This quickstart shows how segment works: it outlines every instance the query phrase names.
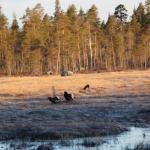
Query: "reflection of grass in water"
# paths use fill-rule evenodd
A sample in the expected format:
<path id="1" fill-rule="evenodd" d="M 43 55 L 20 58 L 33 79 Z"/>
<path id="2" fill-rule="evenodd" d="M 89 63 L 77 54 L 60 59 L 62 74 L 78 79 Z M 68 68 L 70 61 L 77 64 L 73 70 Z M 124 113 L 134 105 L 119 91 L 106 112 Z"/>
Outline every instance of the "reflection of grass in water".
<path id="1" fill-rule="evenodd" d="M 2 148 L 6 150 L 30 150 L 28 149 L 33 150 L 54 150 L 53 143 L 49 142 L 41 141 L 33 142 L 29 140 L 30 141 L 26 140 L 22 140 L 18 141 L 19 140 L 16 140 L 12 141 L 3 141 L 1 146 L 0 144 L 0 148 Z"/>
<path id="2" fill-rule="evenodd" d="M 133 149 L 131 149 L 127 147 L 125 150 L 150 150 L 150 145 L 149 144 L 145 145 L 142 143 L 138 145 Z"/>
<path id="3" fill-rule="evenodd" d="M 104 143 L 104 141 L 99 140 L 101 139 L 97 140 L 99 139 L 95 140 L 88 138 L 89 139 L 85 139 L 81 145 L 85 147 L 97 147 Z"/>
<path id="4" fill-rule="evenodd" d="M 65 140 L 61 140 L 59 143 L 59 146 L 60 144 L 63 148 L 63 146 L 68 147 L 72 145 L 73 144 L 69 141 Z"/>
<path id="5" fill-rule="evenodd" d="M 34 144 L 33 146 L 30 142 L 26 141 L 22 141 L 18 143 L 17 141 L 15 142 L 10 143 L 10 146 L 8 143 L 9 147 L 8 145 L 9 148 L 14 150 L 15 149 L 19 150 L 24 149 L 30 148 L 34 146 Z"/>
<path id="6" fill-rule="evenodd" d="M 54 150 L 53 145 L 42 145 L 38 147 L 37 150 Z"/>

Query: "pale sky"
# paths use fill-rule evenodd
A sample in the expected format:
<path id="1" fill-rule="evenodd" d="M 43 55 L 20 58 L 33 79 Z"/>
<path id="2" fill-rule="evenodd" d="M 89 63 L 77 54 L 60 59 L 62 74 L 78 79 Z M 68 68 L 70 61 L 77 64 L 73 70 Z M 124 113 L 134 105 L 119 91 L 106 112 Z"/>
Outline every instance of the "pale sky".
<path id="1" fill-rule="evenodd" d="M 137 7 L 140 2 L 141 2 L 144 4 L 145 4 L 145 0 L 60 0 L 61 5 L 63 10 L 66 10 L 70 4 L 75 4 L 78 10 L 81 6 L 85 11 L 87 10 L 92 6 L 90 5 L 95 4 L 99 11 L 99 16 L 101 19 L 106 21 L 109 13 L 113 13 L 116 6 L 120 4 L 124 4 L 126 7 L 128 11 L 129 15 L 131 15 L 133 11 L 133 9 Z M 9 22 L 11 21 L 13 12 L 17 15 L 17 18 L 19 18 L 23 16 L 27 7 L 33 8 L 37 3 L 41 3 L 45 10 L 45 12 L 51 15 L 53 15 L 55 6 L 55 0 L 0 0 L 0 6 L 2 6 L 4 14 L 9 18 Z"/>

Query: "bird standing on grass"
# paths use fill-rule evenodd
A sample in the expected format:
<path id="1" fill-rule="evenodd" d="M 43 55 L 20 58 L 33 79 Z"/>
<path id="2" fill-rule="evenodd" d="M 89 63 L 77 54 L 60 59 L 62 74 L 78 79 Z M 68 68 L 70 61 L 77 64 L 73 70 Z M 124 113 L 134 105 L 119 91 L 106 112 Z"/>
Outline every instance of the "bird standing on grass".
<path id="1" fill-rule="evenodd" d="M 82 89 L 86 90 L 90 88 L 90 85 L 88 84 Z"/>
<path id="2" fill-rule="evenodd" d="M 53 97 L 48 97 L 49 101 L 53 103 L 54 104 L 58 103 L 62 100 L 57 96 Z"/>
<path id="3" fill-rule="evenodd" d="M 65 91 L 64 93 L 64 97 L 66 101 L 73 101 L 74 97 L 73 94 L 69 94 L 69 93 Z"/>
<path id="4" fill-rule="evenodd" d="M 52 97 L 48 97 L 49 101 L 54 104 L 61 102 L 61 101 L 60 97 L 56 96 L 56 91 L 54 86 L 52 86 L 52 94 L 53 96 Z"/>

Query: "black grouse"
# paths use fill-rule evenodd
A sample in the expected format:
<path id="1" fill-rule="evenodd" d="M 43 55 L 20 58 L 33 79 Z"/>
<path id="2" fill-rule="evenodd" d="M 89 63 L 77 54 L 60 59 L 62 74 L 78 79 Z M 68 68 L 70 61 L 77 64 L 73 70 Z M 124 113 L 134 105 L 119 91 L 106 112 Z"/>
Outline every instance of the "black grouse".
<path id="1" fill-rule="evenodd" d="M 83 89 L 85 90 L 90 88 L 90 85 L 88 83 Z"/>
<path id="2" fill-rule="evenodd" d="M 57 96 L 53 97 L 48 97 L 48 98 L 50 102 L 55 104 L 60 102 L 62 100 Z"/>
<path id="3" fill-rule="evenodd" d="M 69 93 L 65 91 L 64 93 L 64 97 L 66 101 L 72 101 L 74 97 L 73 94 L 69 94 Z"/>

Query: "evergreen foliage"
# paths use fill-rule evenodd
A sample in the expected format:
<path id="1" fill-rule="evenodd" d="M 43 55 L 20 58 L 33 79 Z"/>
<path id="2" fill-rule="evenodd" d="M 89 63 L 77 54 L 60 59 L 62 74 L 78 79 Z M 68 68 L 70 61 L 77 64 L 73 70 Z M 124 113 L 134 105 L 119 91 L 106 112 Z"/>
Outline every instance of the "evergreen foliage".
<path id="1" fill-rule="evenodd" d="M 49 70 L 57 74 L 64 70 L 69 70 L 74 72 L 87 71 L 113 71 L 131 69 L 145 69 L 150 68 L 150 0 L 147 0 L 145 4 L 140 3 L 137 9 L 134 9 L 131 19 L 127 19 L 128 15 L 125 6 L 121 4 L 117 6 L 113 14 L 109 16 L 107 22 L 101 21 L 98 15 L 98 10 L 94 4 L 86 13 L 82 8 L 78 12 L 75 5 L 70 5 L 65 13 L 61 8 L 59 0 L 56 0 L 56 4 L 54 16 L 49 16 L 48 14 L 44 14 L 44 10 L 40 4 L 38 4 L 32 9 L 27 8 L 25 14 L 22 18 L 23 27 L 21 29 L 14 13 L 12 23 L 9 27 L 6 16 L 3 13 L 0 7 L 0 75 L 41 75 L 46 74 Z"/>

